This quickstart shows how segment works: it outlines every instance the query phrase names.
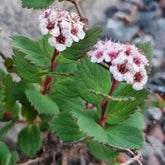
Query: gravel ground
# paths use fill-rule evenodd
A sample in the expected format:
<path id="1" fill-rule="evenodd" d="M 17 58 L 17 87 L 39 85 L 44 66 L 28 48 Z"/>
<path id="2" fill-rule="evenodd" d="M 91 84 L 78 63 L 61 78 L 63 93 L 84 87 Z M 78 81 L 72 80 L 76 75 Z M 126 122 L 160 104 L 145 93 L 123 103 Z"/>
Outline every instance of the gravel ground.
<path id="1" fill-rule="evenodd" d="M 154 49 L 153 58 L 153 68 L 148 85 L 151 90 L 161 93 L 164 95 L 165 91 L 165 21 L 165 0 L 131 0 L 136 3 L 137 9 L 133 3 L 127 3 L 122 0 L 119 4 L 119 0 L 103 0 L 105 1 L 95 0 L 94 4 L 92 0 L 84 0 L 80 2 L 85 15 L 89 17 L 90 26 L 97 24 L 103 25 L 105 27 L 104 29 L 102 38 L 111 38 L 115 40 L 119 40 L 123 42 L 130 42 L 135 43 L 141 41 L 152 41 Z M 0 28 L 2 31 L 0 34 L 0 50 L 8 57 L 12 55 L 10 43 L 10 36 L 19 34 L 20 35 L 24 35 L 33 39 L 37 39 L 41 36 L 38 27 L 38 16 L 41 11 L 29 9 L 22 9 L 20 0 L 1 0 L 0 11 Z M 165 115 L 162 114 L 160 110 L 152 107 L 148 107 L 147 111 L 144 117 L 144 128 L 146 135 L 147 142 L 146 143 L 145 148 L 141 151 L 144 159 L 143 164 L 146 165 L 165 165 Z M 20 130 L 22 126 L 17 125 L 14 129 L 10 131 L 7 135 L 6 141 L 13 145 L 15 148 L 16 135 Z M 75 160 L 80 162 L 76 164 L 82 164 L 88 159 L 92 159 L 85 155 L 83 157 L 80 153 L 80 157 Z M 66 2 L 64 3 L 55 3 L 55 6 L 59 6 L 65 8 L 73 9 L 71 5 Z M 89 160 L 94 163 L 90 164 L 99 164 L 99 161 L 93 160 Z M 143 34 L 143 38 L 139 38 L 139 31 Z M 2 66 L 2 60 L 0 60 L 0 66 Z M 69 164 L 74 164 L 73 160 L 69 160 L 73 162 Z M 130 16 L 132 12 L 132 18 Z"/>

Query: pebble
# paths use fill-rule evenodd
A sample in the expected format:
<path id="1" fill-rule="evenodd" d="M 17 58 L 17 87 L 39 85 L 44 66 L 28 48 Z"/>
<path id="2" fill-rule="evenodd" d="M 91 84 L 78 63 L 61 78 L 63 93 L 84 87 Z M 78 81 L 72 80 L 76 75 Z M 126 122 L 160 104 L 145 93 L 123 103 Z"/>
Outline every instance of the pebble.
<path id="1" fill-rule="evenodd" d="M 144 156 L 147 157 L 148 157 L 156 153 L 156 154 L 160 154 L 162 157 L 162 151 L 164 148 L 164 146 L 160 140 L 155 137 L 151 136 L 147 136 L 147 138 L 150 143 L 145 143 L 145 147 L 144 150 L 142 150 Z"/>
<path id="2" fill-rule="evenodd" d="M 165 51 L 161 49 L 153 49 L 153 56 L 152 63 L 154 68 L 160 68 L 162 66 L 164 57 L 165 57 Z"/>
<path id="3" fill-rule="evenodd" d="M 137 44 L 135 43 L 140 43 L 151 42 L 152 46 L 154 44 L 154 40 L 152 36 L 150 35 L 145 34 L 143 38 L 138 38 L 140 37 L 133 39 L 132 43 Z"/>
<path id="4" fill-rule="evenodd" d="M 155 125 L 155 127 L 149 132 L 149 136 L 150 135 L 158 139 L 159 139 L 159 141 L 163 143 L 165 140 L 165 136 L 163 132 L 162 127 L 158 124 L 159 125 Z"/>
<path id="5" fill-rule="evenodd" d="M 147 111 L 149 115 L 151 115 L 153 119 L 158 121 L 159 120 L 161 119 L 162 115 L 162 114 L 159 108 L 151 107 L 149 107 Z"/>
<path id="6" fill-rule="evenodd" d="M 151 155 L 148 160 L 148 165 L 161 165 L 156 156 L 155 155 Z"/>
<path id="7" fill-rule="evenodd" d="M 145 12 L 147 11 L 142 11 L 138 13 L 136 23 L 141 26 L 147 26 L 148 28 L 148 24 L 152 21 L 154 20 L 156 14 L 155 11 L 151 11 Z"/>
<path id="8" fill-rule="evenodd" d="M 161 0 L 160 3 L 161 7 L 164 8 L 165 8 L 165 0 Z"/>
<path id="9" fill-rule="evenodd" d="M 106 25 L 104 30 L 103 33 L 103 37 L 105 37 L 106 39 L 106 37 L 123 42 L 128 42 L 137 34 L 139 29 L 138 28 L 137 26 L 126 26 L 121 22 L 114 19 L 109 18 Z"/>
<path id="10" fill-rule="evenodd" d="M 160 49 L 164 49 L 165 51 L 165 31 L 162 30 L 155 33 L 155 48 Z M 164 24 L 164 26 L 165 26 L 165 25 Z M 164 28 L 164 30 L 165 30 L 165 29 Z"/>
<path id="11" fill-rule="evenodd" d="M 154 37 L 156 33 L 160 31 L 164 31 L 165 33 L 165 18 L 159 18 L 161 19 L 156 19 L 150 22 L 150 24 L 146 24 L 146 29 L 145 27 L 144 32 L 152 34 Z"/>

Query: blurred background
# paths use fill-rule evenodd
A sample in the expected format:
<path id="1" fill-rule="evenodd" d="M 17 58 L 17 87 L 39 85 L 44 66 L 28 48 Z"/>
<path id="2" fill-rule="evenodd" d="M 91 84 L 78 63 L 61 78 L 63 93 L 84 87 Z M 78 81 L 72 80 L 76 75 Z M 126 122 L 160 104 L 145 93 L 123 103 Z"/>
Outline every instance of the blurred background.
<path id="1" fill-rule="evenodd" d="M 165 101 L 165 0 L 79 0 L 82 10 L 89 20 L 90 28 L 96 25 L 100 25 L 104 27 L 102 35 L 102 39 L 111 39 L 115 41 L 136 43 L 139 42 L 144 42 L 151 41 L 153 46 L 153 58 L 152 62 L 153 68 L 150 74 L 147 86 L 151 89 L 153 97 L 149 100 L 155 99 L 154 92 L 159 93 Z M 0 50 L 4 55 L 8 57 L 12 56 L 10 41 L 10 36 L 17 34 L 24 35 L 33 39 L 38 39 L 41 35 L 38 26 L 38 16 L 41 12 L 41 10 L 26 9 L 21 7 L 21 0 L 0 0 L 1 3 L 0 8 Z M 146 135 L 146 139 L 147 141 L 145 147 L 142 151 L 144 158 L 144 165 L 165 165 L 165 113 L 161 111 L 158 107 L 148 106 L 144 119 L 144 128 Z M 14 144 L 16 142 L 17 132 L 21 130 L 21 126 L 17 126 L 14 130 L 10 131 L 7 136 L 7 140 Z M 56 2 L 53 6 L 61 7 L 65 9 L 74 10 L 73 6 L 68 2 L 61 2 L 63 3 Z M 3 60 L 0 56 L 0 64 L 2 68 Z"/>

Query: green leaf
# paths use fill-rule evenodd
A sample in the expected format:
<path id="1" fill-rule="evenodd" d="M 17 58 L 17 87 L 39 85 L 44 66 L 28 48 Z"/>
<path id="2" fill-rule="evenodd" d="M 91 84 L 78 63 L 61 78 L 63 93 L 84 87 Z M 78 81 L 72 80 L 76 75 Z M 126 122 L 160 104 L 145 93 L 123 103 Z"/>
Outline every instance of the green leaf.
<path id="1" fill-rule="evenodd" d="M 107 143 L 108 142 L 108 138 L 107 134 L 101 126 L 97 124 L 95 120 L 89 116 L 88 115 L 88 114 L 83 113 L 85 112 L 73 110 L 72 112 L 73 116 L 77 118 L 77 122 L 79 127 L 82 132 L 86 133 L 86 135 L 93 138 L 93 139 L 98 141 L 99 142 Z"/>
<path id="2" fill-rule="evenodd" d="M 77 66 L 75 61 L 73 62 L 72 60 L 72 63 L 69 63 L 65 64 L 67 63 L 58 64 L 55 70 L 56 73 L 74 73 L 75 70 L 76 72 Z M 61 56 L 60 54 L 59 56 Z"/>
<path id="3" fill-rule="evenodd" d="M 71 141 L 75 141 L 83 137 L 84 135 L 79 129 L 76 123 L 70 114 L 71 113 L 66 112 L 62 112 L 64 113 L 61 113 L 55 118 L 50 122 L 50 125 L 52 129 L 61 140 L 70 142 Z"/>
<path id="4" fill-rule="evenodd" d="M 14 84 L 14 90 L 13 94 L 16 99 L 17 100 L 23 105 L 27 107 L 31 108 L 31 104 L 27 98 L 25 94 L 25 90 L 28 89 L 29 89 L 33 88 L 32 84 L 28 83 L 24 81 L 21 81 Z"/>
<path id="5" fill-rule="evenodd" d="M 143 126 L 143 116 L 141 112 L 137 111 L 133 114 L 131 115 L 130 116 L 125 122 L 124 120 L 124 124 L 129 126 L 137 128 L 137 129 L 142 130 Z"/>
<path id="6" fill-rule="evenodd" d="M 34 64 L 31 64 L 29 60 L 26 59 L 24 53 L 20 52 L 15 50 L 14 52 L 15 56 L 12 58 L 14 58 L 14 62 L 15 64 L 16 70 L 19 76 L 24 80 L 28 82 L 34 83 L 39 82 L 41 81 L 41 77 L 40 76 L 41 70 L 37 68 Z"/>
<path id="7" fill-rule="evenodd" d="M 6 58 L 4 62 L 4 66 L 5 66 L 8 72 L 15 72 L 15 69 L 13 64 L 14 64 L 13 60 L 10 58 Z"/>
<path id="8" fill-rule="evenodd" d="M 57 62 L 60 64 L 69 64 L 75 62 L 75 60 L 72 60 L 65 57 L 64 54 L 59 54 L 61 55 L 57 56 L 56 61 Z"/>
<path id="9" fill-rule="evenodd" d="M 42 138 L 41 133 L 38 127 L 34 125 L 29 125 L 29 126 L 25 128 L 19 133 L 18 138 L 18 146 L 21 150 L 25 154 L 30 157 L 34 157 L 41 147 L 42 145 Z"/>
<path id="10" fill-rule="evenodd" d="M 151 62 L 153 55 L 152 44 L 149 40 L 149 42 L 141 43 L 137 43 L 136 45 L 144 54 L 145 52 L 145 55 L 149 62 L 149 66 L 147 68 L 148 72 L 152 71 L 151 70 L 152 65 Z"/>
<path id="11" fill-rule="evenodd" d="M 0 84 L 0 121 L 2 119 L 5 108 L 4 110 L 4 86 L 1 82 Z"/>
<path id="12" fill-rule="evenodd" d="M 158 94 L 156 94 L 157 102 L 159 108 L 163 109 L 165 106 L 165 102 L 162 97 Z"/>
<path id="13" fill-rule="evenodd" d="M 11 129 L 18 119 L 19 118 L 16 118 L 14 119 L 5 125 L 0 131 L 0 140 L 5 136 L 9 129 L 10 130 Z"/>
<path id="14" fill-rule="evenodd" d="M 79 95 L 76 89 L 75 88 L 74 81 L 73 77 L 71 77 L 56 75 L 58 76 L 55 76 L 53 87 L 50 92 L 50 95 L 55 95 L 59 94 L 70 98 L 74 97 L 78 97 Z"/>
<path id="15" fill-rule="evenodd" d="M 18 106 L 17 101 L 12 108 L 11 106 L 11 108 L 6 110 L 8 113 L 9 111 L 9 114 L 13 117 L 17 117 L 19 114 L 19 104 Z"/>
<path id="16" fill-rule="evenodd" d="M 97 122 L 99 119 L 99 114 L 96 110 L 90 109 L 86 109 L 84 112 L 84 113 L 92 118 Z"/>
<path id="17" fill-rule="evenodd" d="M 93 156 L 106 162 L 111 162 L 116 160 L 117 154 L 118 154 L 116 149 L 112 148 L 109 147 L 103 144 L 101 144 L 95 141 L 89 141 L 88 143 L 88 147 L 89 151 Z"/>
<path id="18" fill-rule="evenodd" d="M 1 69 L 0 70 L 0 81 L 3 82 L 5 81 L 6 77 L 6 76 L 5 72 Z"/>
<path id="19" fill-rule="evenodd" d="M 12 151 L 14 152 L 11 152 L 11 158 L 9 164 L 10 165 L 16 165 L 17 159 L 18 159 L 18 155 L 16 151 Z"/>
<path id="20" fill-rule="evenodd" d="M 48 68 L 50 65 L 50 60 L 48 55 L 46 54 L 45 53 L 38 43 L 31 40 L 25 37 L 21 36 L 13 36 L 12 39 L 12 46 L 16 49 L 25 54 L 27 55 L 24 57 L 28 59 L 38 66 L 44 68 Z"/>
<path id="21" fill-rule="evenodd" d="M 72 60 L 76 60 L 80 58 L 83 55 L 89 50 L 90 50 L 91 46 L 92 46 L 96 43 L 98 38 L 99 38 L 100 35 L 102 30 L 100 27 L 95 27 L 87 31 L 84 39 L 79 41 L 80 42 L 75 42 L 71 47 L 66 49 L 65 51 L 61 53 L 64 57 Z"/>
<path id="22" fill-rule="evenodd" d="M 55 0 L 22 0 L 22 7 L 24 8 L 28 7 L 26 8 L 32 8 L 36 9 L 45 8 L 52 4 Z"/>
<path id="23" fill-rule="evenodd" d="M 72 98 L 72 97 L 68 97 L 65 95 L 61 95 L 64 93 L 58 90 L 56 90 L 56 87 L 54 88 L 50 91 L 49 96 L 51 99 L 55 101 L 58 106 L 60 110 L 65 111 L 80 110 L 80 112 L 83 108 L 83 103 L 81 98 L 77 97 Z M 71 90 L 68 89 L 69 91 L 65 91 L 68 93 Z M 58 83 L 56 84 L 57 86 L 58 88 Z M 67 90 L 67 88 L 63 88 L 65 89 Z M 63 89 L 61 88 L 60 88 L 61 90 Z M 71 95 L 73 96 L 75 94 Z"/>
<path id="24" fill-rule="evenodd" d="M 47 35 L 43 36 L 40 40 L 37 41 L 39 42 L 37 42 L 42 50 L 46 53 L 49 58 L 51 58 L 54 53 L 54 48 L 51 46 L 50 45 L 48 42 L 48 40 L 50 36 L 51 35 Z"/>
<path id="25" fill-rule="evenodd" d="M 101 103 L 103 99 L 102 98 L 101 96 L 98 96 L 90 92 L 89 90 L 95 90 L 102 93 L 108 94 L 111 84 L 111 80 L 109 71 L 102 67 L 96 64 L 90 62 L 88 58 L 82 58 L 78 64 L 78 70 L 75 74 L 75 86 L 80 96 L 88 102 L 92 103 L 97 104 Z"/>
<path id="26" fill-rule="evenodd" d="M 137 106 L 140 106 L 144 104 L 145 98 L 146 100 L 149 93 L 146 89 L 139 91 L 135 91 L 137 90 L 132 89 L 132 86 L 125 83 L 120 83 L 116 89 L 115 90 L 113 94 L 113 96 L 120 97 L 132 97 L 132 96 L 136 98 L 135 101 L 127 102 L 122 102 L 110 101 L 107 108 L 108 112 L 110 115 L 111 116 L 107 119 L 107 123 L 112 124 L 116 124 L 120 122 L 125 120 L 126 119 L 130 116 L 131 113 L 132 115 L 137 108 Z"/>
<path id="27" fill-rule="evenodd" d="M 39 116 L 41 120 L 40 124 L 39 125 L 40 130 L 44 132 L 48 130 L 49 128 L 50 130 L 50 126 L 49 123 L 51 119 L 52 121 L 52 115 L 48 115 L 40 114 Z"/>
<path id="28" fill-rule="evenodd" d="M 142 134 L 142 122 L 143 124 L 142 115 L 138 112 L 134 113 L 129 119 L 122 123 L 121 124 L 109 126 L 106 130 L 109 136 L 109 143 L 113 145 L 121 148 L 138 149 L 142 148 L 144 144 L 144 138 Z"/>
<path id="29" fill-rule="evenodd" d="M 58 92 L 58 93 L 67 97 L 78 97 L 79 95 L 76 89 L 75 88 L 74 82 L 73 78 L 70 78 L 68 77 L 66 78 L 62 81 L 55 85 L 56 92 Z"/>
<path id="30" fill-rule="evenodd" d="M 11 157 L 11 155 L 8 148 L 4 143 L 0 141 L 0 164 L 3 165 L 8 165 Z"/>
<path id="31" fill-rule="evenodd" d="M 5 100 L 5 107 L 8 109 L 12 108 L 15 104 L 16 100 L 13 95 L 13 90 L 14 90 L 13 86 L 14 88 L 14 83 L 11 76 L 9 75 L 7 75 L 5 82 L 5 97 L 4 102 Z"/>
<path id="32" fill-rule="evenodd" d="M 83 104 L 82 99 L 78 97 L 72 98 L 67 97 L 59 94 L 55 94 L 57 95 L 51 96 L 49 97 L 51 98 L 55 101 L 58 106 L 60 110 L 65 111 L 70 111 L 75 110 L 79 111 L 83 109 Z"/>
<path id="33" fill-rule="evenodd" d="M 58 113 L 59 111 L 57 106 L 55 102 L 46 95 L 42 95 L 39 91 L 34 88 L 30 88 L 32 89 L 27 89 L 25 92 L 28 99 L 39 113 L 47 114 L 51 114 L 53 115 Z"/>
<path id="34" fill-rule="evenodd" d="M 29 107 L 28 105 L 28 107 L 24 106 L 22 106 L 22 115 L 25 119 L 26 118 L 27 121 L 29 122 L 33 121 L 36 117 L 38 113 L 37 112 L 33 107 Z"/>
<path id="35" fill-rule="evenodd" d="M 51 93 L 55 93 L 56 95 L 56 93 L 69 97 L 78 97 L 79 95 L 76 89 L 75 90 L 74 79 L 73 72 L 75 71 L 77 66 L 75 62 L 71 64 L 59 64 L 56 69 L 55 71 L 57 71 L 50 74 L 54 77 L 53 88 L 51 89 Z"/>

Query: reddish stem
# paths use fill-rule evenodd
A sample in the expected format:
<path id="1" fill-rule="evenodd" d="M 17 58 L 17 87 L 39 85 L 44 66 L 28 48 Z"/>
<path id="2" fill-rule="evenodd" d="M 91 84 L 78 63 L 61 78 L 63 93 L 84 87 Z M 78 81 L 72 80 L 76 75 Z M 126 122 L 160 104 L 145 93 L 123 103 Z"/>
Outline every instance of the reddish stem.
<path id="1" fill-rule="evenodd" d="M 105 115 L 107 106 L 109 102 L 109 100 L 106 100 L 102 102 L 101 107 L 101 111 L 102 109 L 101 113 L 100 120 L 99 118 L 98 124 L 102 126 L 104 126 L 105 121 L 106 121 L 109 116 L 110 115 Z M 119 83 L 119 82 L 114 79 L 113 80 L 112 86 L 109 93 L 109 96 L 111 96 L 113 92 L 116 88 Z"/>
<path id="2" fill-rule="evenodd" d="M 43 85 L 44 85 L 42 90 L 41 91 L 42 94 L 44 95 L 48 93 L 50 91 L 52 82 L 53 80 L 53 76 L 49 76 L 45 77 L 43 81 Z M 50 71 L 53 72 L 54 72 L 55 69 L 58 64 L 59 63 L 55 62 L 56 57 L 58 56 L 60 52 L 55 49 L 54 52 L 53 56 L 51 60 L 51 66 Z"/>

